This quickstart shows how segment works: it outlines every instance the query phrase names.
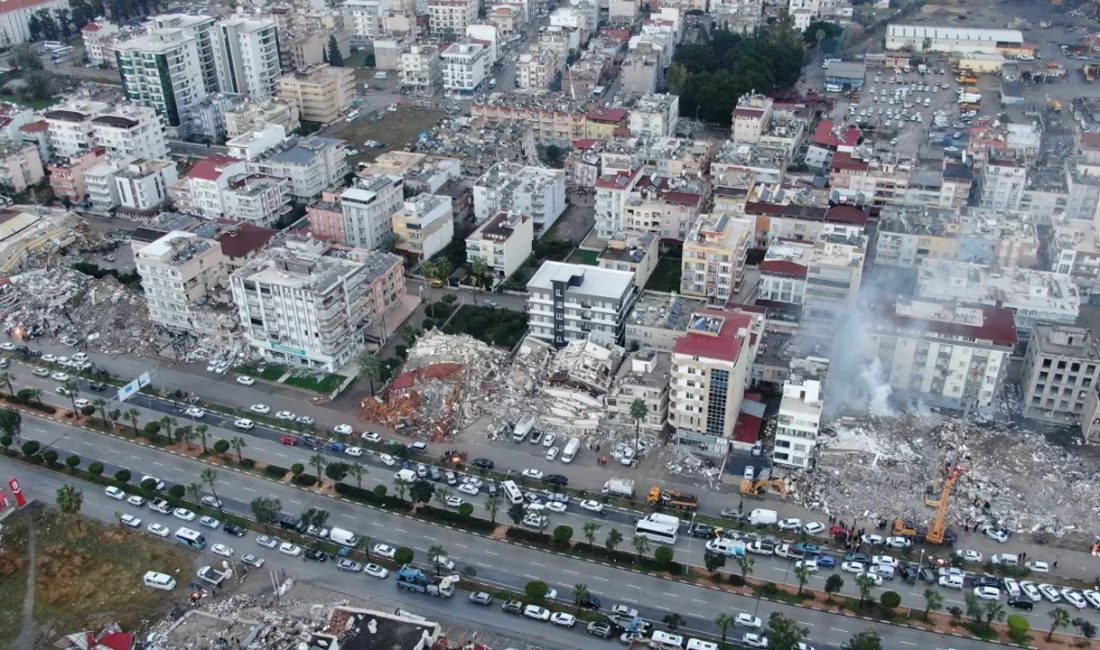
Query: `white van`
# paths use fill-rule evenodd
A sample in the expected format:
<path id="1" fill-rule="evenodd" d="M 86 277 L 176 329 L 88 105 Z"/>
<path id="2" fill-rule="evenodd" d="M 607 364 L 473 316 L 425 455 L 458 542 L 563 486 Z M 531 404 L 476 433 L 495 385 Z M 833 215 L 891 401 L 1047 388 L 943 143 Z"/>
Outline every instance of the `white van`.
<path id="1" fill-rule="evenodd" d="M 656 643 L 659 647 L 676 648 L 683 648 L 684 640 L 682 636 L 661 631 L 654 631 L 652 635 L 651 640 Z"/>
<path id="2" fill-rule="evenodd" d="M 713 642 L 705 641 L 693 638 L 689 638 L 687 641 L 686 650 L 718 650 L 718 645 Z"/>
<path id="3" fill-rule="evenodd" d="M 991 563 L 995 565 L 1010 565 L 1014 566 L 1019 564 L 1019 557 L 1014 554 L 1006 554 L 993 554 L 990 558 Z"/>
<path id="4" fill-rule="evenodd" d="M 506 480 L 501 483 L 501 488 L 502 488 L 506 498 L 513 504 L 520 504 L 524 503 L 524 497 L 522 492 L 514 481 Z"/>
<path id="5" fill-rule="evenodd" d="M 176 580 L 171 576 L 166 574 L 153 571 L 149 571 L 144 574 L 143 579 L 145 586 L 157 589 L 169 591 L 173 590 L 176 585 Z"/>

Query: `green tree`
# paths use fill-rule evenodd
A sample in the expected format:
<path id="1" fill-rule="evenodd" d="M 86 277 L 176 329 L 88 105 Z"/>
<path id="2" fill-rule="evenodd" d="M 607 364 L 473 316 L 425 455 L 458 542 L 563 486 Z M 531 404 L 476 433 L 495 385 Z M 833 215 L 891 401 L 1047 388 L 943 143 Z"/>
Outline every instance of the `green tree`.
<path id="1" fill-rule="evenodd" d="M 75 413 L 77 411 L 76 400 L 79 394 L 79 388 L 75 380 L 69 379 L 62 384 L 71 402 L 72 409 Z"/>
<path id="2" fill-rule="evenodd" d="M 726 560 L 725 554 L 719 553 L 712 553 L 706 552 L 704 555 L 704 565 L 707 571 L 713 574 L 715 573 L 725 566 Z"/>
<path id="3" fill-rule="evenodd" d="M 410 485 L 410 481 L 395 477 L 394 482 L 394 487 L 400 500 L 405 500 Z"/>
<path id="4" fill-rule="evenodd" d="M 1071 617 L 1065 609 L 1057 607 L 1047 613 L 1051 620 L 1051 625 L 1045 640 L 1050 642 L 1054 633 L 1057 629 L 1066 627 L 1069 625 Z"/>
<path id="5" fill-rule="evenodd" d="M 144 434 L 152 441 L 156 441 L 162 425 L 159 421 L 150 421 L 145 424 L 143 428 Z"/>
<path id="6" fill-rule="evenodd" d="M 195 431 L 200 441 L 202 448 L 202 454 L 205 455 L 208 451 L 207 443 L 208 441 L 208 436 L 210 429 L 208 425 L 204 424 L 200 424 L 195 427 Z"/>
<path id="7" fill-rule="evenodd" d="M 831 600 L 832 594 L 838 593 L 843 588 L 844 580 L 839 574 L 830 574 L 825 583 L 824 590 L 827 596 L 827 602 Z"/>
<path id="8" fill-rule="evenodd" d="M 125 484 L 131 479 L 131 474 L 130 470 L 126 469 L 119 469 L 114 475 L 115 480 L 120 483 Z"/>
<path id="9" fill-rule="evenodd" d="M 539 580 L 533 580 L 526 583 L 524 590 L 525 594 L 532 600 L 539 601 L 543 600 L 550 589 L 546 582 Z"/>
<path id="10" fill-rule="evenodd" d="M 807 565 L 803 563 L 797 565 L 794 570 L 795 575 L 798 582 L 798 595 L 801 595 L 804 587 L 807 584 L 812 572 Z"/>
<path id="11" fill-rule="evenodd" d="M 457 509 L 460 516 L 466 519 L 470 518 L 474 511 L 474 505 L 470 503 L 462 503 Z"/>
<path id="12" fill-rule="evenodd" d="M 186 493 L 195 504 L 199 504 L 202 497 L 202 484 L 196 482 L 192 482 L 186 486 Z"/>
<path id="13" fill-rule="evenodd" d="M 236 454 L 238 458 L 238 463 L 243 463 L 243 450 L 247 445 L 246 441 L 240 436 L 235 436 L 229 440 L 230 446 Z"/>
<path id="14" fill-rule="evenodd" d="M 250 508 L 257 521 L 261 523 L 269 524 L 277 521 L 282 511 L 281 503 L 279 499 L 270 497 L 259 497 L 254 499 L 250 503 Z"/>
<path id="15" fill-rule="evenodd" d="M 199 476 L 200 480 L 209 490 L 217 503 L 216 507 L 219 513 L 220 518 L 225 519 L 225 514 L 221 500 L 216 490 L 217 472 L 213 469 L 208 467 L 201 470 Z"/>
<path id="16" fill-rule="evenodd" d="M 490 278 L 490 269 L 485 259 L 479 257 L 473 260 L 471 264 L 471 276 L 478 287 L 485 288 L 485 281 Z M 491 284 L 488 288 L 492 289 Z"/>
<path id="17" fill-rule="evenodd" d="M 869 575 L 864 573 L 856 576 L 856 584 L 860 594 L 859 606 L 862 607 L 869 596 L 872 588 L 876 585 L 875 580 Z"/>
<path id="18" fill-rule="evenodd" d="M 336 67 L 342 67 L 344 64 L 344 60 L 339 48 L 335 35 L 330 34 L 328 42 L 327 51 L 328 61 L 329 65 Z"/>
<path id="19" fill-rule="evenodd" d="M 375 396 L 375 382 L 382 380 L 385 371 L 385 367 L 377 356 L 368 354 L 363 356 L 359 359 L 359 372 L 361 376 L 369 381 L 371 395 Z"/>
<path id="20" fill-rule="evenodd" d="M 290 470 L 295 480 L 305 471 L 305 466 L 301 463 L 295 463 L 291 466 Z"/>
<path id="21" fill-rule="evenodd" d="M 738 557 L 740 576 L 743 584 L 747 584 L 747 576 L 753 572 L 755 560 L 746 554 Z"/>
<path id="22" fill-rule="evenodd" d="M 24 83 L 24 93 L 26 97 L 34 101 L 40 101 L 52 98 L 55 93 L 54 85 L 51 76 L 44 71 L 40 70 L 32 70 L 24 73 L 22 78 Z"/>
<path id="23" fill-rule="evenodd" d="M 66 484 L 56 490 L 56 502 L 59 509 L 66 518 L 75 522 L 78 530 L 82 529 L 78 515 L 82 507 L 83 501 L 83 496 L 81 491 L 73 486 Z"/>
<path id="24" fill-rule="evenodd" d="M 640 424 L 648 417 L 648 410 L 645 401 L 641 399 L 636 399 L 631 402 L 629 409 L 631 418 L 635 424 L 634 450 L 637 454 L 640 432 Z"/>
<path id="25" fill-rule="evenodd" d="M 729 628 L 733 626 L 736 620 L 734 616 L 724 612 L 721 612 L 716 618 L 714 622 L 719 628 L 721 635 L 721 644 L 724 648 L 726 641 Z"/>
<path id="26" fill-rule="evenodd" d="M 587 541 L 589 548 L 593 548 L 597 533 L 601 527 L 600 524 L 593 522 L 586 522 L 583 527 L 583 535 Z"/>
<path id="27" fill-rule="evenodd" d="M 851 638 L 843 648 L 843 650 L 882 650 L 882 640 L 876 631 L 865 631 L 858 633 Z"/>
<path id="28" fill-rule="evenodd" d="M 605 545 L 610 551 L 614 551 L 617 546 L 622 542 L 624 538 L 621 532 L 616 528 L 610 529 L 610 531 L 605 541 Z"/>
<path id="29" fill-rule="evenodd" d="M 582 607 L 588 602 L 590 594 L 590 590 L 586 584 L 580 583 L 574 584 L 574 604 L 577 612 L 579 613 Z"/>
<path id="30" fill-rule="evenodd" d="M 500 505 L 500 498 L 494 495 L 488 498 L 485 503 L 484 506 L 490 515 L 491 521 L 495 525 Z"/>
<path id="31" fill-rule="evenodd" d="M 991 626 L 994 621 L 1000 621 L 1004 619 L 1007 613 L 1003 605 L 996 601 L 989 601 L 984 604 L 985 628 L 987 631 L 991 630 Z"/>
<path id="32" fill-rule="evenodd" d="M 797 650 L 798 644 L 808 636 L 809 630 L 799 625 L 797 621 L 778 612 L 773 612 L 768 619 L 766 635 L 769 641 L 769 647 L 778 650 Z"/>
<path id="33" fill-rule="evenodd" d="M 1085 639 L 1093 639 L 1096 635 L 1096 626 L 1088 620 L 1080 617 L 1072 619 L 1072 625 L 1077 628 Z M 991 604 L 1000 604 L 998 603 L 988 603 Z"/>
<path id="34" fill-rule="evenodd" d="M 173 432 L 176 421 L 174 418 L 166 415 L 161 418 L 159 422 L 165 431 L 167 438 L 171 441 L 173 441 Z"/>
<path id="35" fill-rule="evenodd" d="M 943 605 L 943 595 L 938 591 L 931 588 L 926 588 L 923 593 L 925 601 L 924 616 L 925 620 L 929 619 L 930 612 L 942 609 Z"/>
<path id="36" fill-rule="evenodd" d="M 410 499 L 415 503 L 427 503 L 434 497 L 434 491 L 432 485 L 426 481 L 418 480 L 412 483 L 410 490 Z"/>
<path id="37" fill-rule="evenodd" d="M 525 515 L 525 510 L 522 504 L 512 504 L 508 510 L 508 514 L 514 525 L 519 526 Z"/>
<path id="38" fill-rule="evenodd" d="M 138 418 L 141 413 L 137 409 L 131 408 L 124 413 L 125 418 L 131 422 L 133 430 L 134 435 L 137 436 L 139 432 L 138 429 Z"/>
<path id="39" fill-rule="evenodd" d="M 81 461 L 80 457 L 76 455 L 71 455 L 66 458 L 65 464 L 69 467 L 70 471 L 75 471 L 78 466 L 80 465 Z"/>
<path id="40" fill-rule="evenodd" d="M 1025 644 L 1029 639 L 1028 633 L 1030 629 L 1030 624 L 1026 618 L 1018 614 L 1012 614 L 1007 617 L 1007 623 L 1011 640 L 1019 644 Z"/>
<path id="41" fill-rule="evenodd" d="M 649 540 L 647 537 L 640 535 L 635 535 L 631 541 L 634 548 L 637 553 L 639 562 L 641 561 L 644 555 L 649 548 Z"/>
<path id="42" fill-rule="evenodd" d="M 90 474 L 96 477 L 100 476 L 104 472 L 105 468 L 103 464 L 97 461 L 94 461 L 89 465 L 88 470 Z"/>
<path id="43" fill-rule="evenodd" d="M 11 408 L 0 409 L 0 432 L 18 441 L 20 440 L 21 427 L 22 423 L 21 413 L 18 410 Z"/>
<path id="44" fill-rule="evenodd" d="M 15 69 L 24 72 L 32 70 L 43 70 L 43 65 L 41 59 L 35 50 L 33 45 L 29 43 L 21 43 L 13 46 L 9 52 L 9 61 Z"/>
<path id="45" fill-rule="evenodd" d="M 395 555 L 394 559 L 397 564 L 403 566 L 411 564 L 415 556 L 413 549 L 406 547 L 400 547 L 395 551 Z"/>
<path id="46" fill-rule="evenodd" d="M 321 479 L 323 470 L 327 464 L 327 459 L 322 453 L 315 453 L 310 457 L 309 464 L 315 468 L 319 484 Z"/>
<path id="47" fill-rule="evenodd" d="M 358 488 L 362 488 L 362 484 L 363 478 L 369 473 L 365 466 L 360 463 L 352 463 L 348 468 L 348 475 L 355 479 Z"/>
<path id="48" fill-rule="evenodd" d="M 964 595 L 964 599 L 966 615 L 971 618 L 975 624 L 980 624 L 984 611 L 981 606 L 981 602 L 973 592 L 967 591 Z"/>
<path id="49" fill-rule="evenodd" d="M 552 542 L 556 545 L 562 547 L 568 547 L 574 534 L 574 531 L 572 527 L 565 525 L 560 525 L 555 527 L 552 533 Z"/>
<path id="50" fill-rule="evenodd" d="M 340 462 L 330 462 L 325 468 L 325 475 L 334 481 L 342 481 L 349 473 L 352 467 L 348 463 Z M 355 465 L 361 467 L 357 462 Z"/>
<path id="51" fill-rule="evenodd" d="M 437 574 L 441 573 L 441 562 L 447 555 L 445 549 L 439 545 L 434 545 L 428 548 L 427 552 L 429 560 L 433 563 Z"/>
<path id="52" fill-rule="evenodd" d="M 664 567 L 670 567 L 673 561 L 674 556 L 674 552 L 672 548 L 666 545 L 660 545 L 655 549 L 654 554 L 655 559 Z"/>
<path id="53" fill-rule="evenodd" d="M 415 343 L 418 337 L 417 330 L 410 326 L 406 325 L 400 330 L 399 334 L 406 347 L 412 347 Z"/>
<path id="54" fill-rule="evenodd" d="M 113 428 L 113 422 L 111 422 L 107 408 L 108 402 L 101 398 L 96 398 L 92 403 L 93 406 L 100 411 L 102 421 L 105 427 L 109 428 Z"/>
<path id="55" fill-rule="evenodd" d="M 900 594 L 894 591 L 885 591 L 880 596 L 880 604 L 887 609 L 894 609 L 900 605 L 902 600 Z"/>
<path id="56" fill-rule="evenodd" d="M 214 442 L 213 451 L 220 456 L 224 454 L 229 451 L 230 445 L 228 441 L 223 439 L 220 439 Z"/>
<path id="57" fill-rule="evenodd" d="M 14 397 L 15 393 L 13 388 L 12 379 L 15 378 L 13 374 L 5 371 L 6 372 L 0 372 L 0 383 L 4 383 L 6 386 L 10 396 Z"/>
<path id="58" fill-rule="evenodd" d="M 666 627 L 669 632 L 674 632 L 686 622 L 684 617 L 677 613 L 674 612 L 667 614 L 663 617 L 662 622 Z"/>

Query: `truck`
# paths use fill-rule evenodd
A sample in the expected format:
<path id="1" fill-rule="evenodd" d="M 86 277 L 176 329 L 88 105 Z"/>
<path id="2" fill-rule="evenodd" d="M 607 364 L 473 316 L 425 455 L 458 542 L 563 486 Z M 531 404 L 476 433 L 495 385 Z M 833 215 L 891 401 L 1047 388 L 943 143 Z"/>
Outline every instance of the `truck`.
<path id="1" fill-rule="evenodd" d="M 633 498 L 635 494 L 635 481 L 631 479 L 611 478 L 603 484 L 602 493 L 627 498 Z"/>
<path id="2" fill-rule="evenodd" d="M 921 63 L 923 64 L 918 64 L 917 69 L 919 74 L 923 75 L 927 73 L 928 70 L 926 64 Z"/>
<path id="3" fill-rule="evenodd" d="M 536 418 L 533 416 L 529 416 L 515 425 L 512 438 L 514 442 L 522 442 L 532 430 L 536 422 Z"/>
<path id="4" fill-rule="evenodd" d="M 405 565 L 396 574 L 396 583 L 398 588 L 444 598 L 449 598 L 453 596 L 455 589 L 455 584 L 459 581 L 459 576 L 455 575 L 440 577 L 433 577 L 429 576 L 417 568 Z"/>
<path id="5" fill-rule="evenodd" d="M 658 486 L 653 486 L 651 489 L 647 498 L 647 503 L 654 505 L 659 504 L 665 507 L 682 510 L 693 511 L 697 510 L 698 506 L 698 498 L 694 495 L 673 490 L 663 490 Z"/>
<path id="6" fill-rule="evenodd" d="M 200 568 L 197 573 L 197 577 L 201 580 L 215 587 L 219 586 L 232 575 L 232 569 L 223 566 L 223 570 L 219 570 L 209 565 Z"/>
<path id="7" fill-rule="evenodd" d="M 330 540 L 340 545 L 350 548 L 356 547 L 360 541 L 360 537 L 348 530 L 336 527 L 334 527 L 329 530 L 328 536 Z"/>
<path id="8" fill-rule="evenodd" d="M 748 521 L 750 524 L 759 526 L 766 525 L 774 525 L 778 520 L 778 514 L 775 510 L 761 509 L 753 509 L 748 516 Z"/>

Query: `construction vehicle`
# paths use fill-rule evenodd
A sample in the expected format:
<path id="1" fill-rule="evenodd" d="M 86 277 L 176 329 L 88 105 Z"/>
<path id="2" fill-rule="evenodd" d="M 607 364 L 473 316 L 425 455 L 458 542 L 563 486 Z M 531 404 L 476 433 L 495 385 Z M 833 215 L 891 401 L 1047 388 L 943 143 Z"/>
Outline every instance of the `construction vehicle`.
<path id="1" fill-rule="evenodd" d="M 936 509 L 936 514 L 931 525 L 928 529 L 910 520 L 899 518 L 895 520 L 893 528 L 893 535 L 908 537 L 932 544 L 952 544 L 955 540 L 955 535 L 946 528 L 946 516 L 951 494 L 958 479 L 967 469 L 957 465 L 948 469 L 937 499 L 930 496 L 925 499 L 925 504 Z"/>
<path id="2" fill-rule="evenodd" d="M 676 509 L 691 511 L 697 510 L 698 506 L 698 498 L 694 495 L 673 490 L 663 490 L 657 486 L 653 486 L 651 489 L 647 498 L 647 503 L 654 505 L 659 504 L 665 507 Z"/>
<path id="3" fill-rule="evenodd" d="M 411 566 L 405 565 L 396 574 L 396 585 L 400 588 L 420 593 L 425 593 L 438 597 L 449 598 L 453 596 L 455 589 L 455 584 L 459 581 L 459 576 L 455 575 L 434 578 Z"/>
<path id="4" fill-rule="evenodd" d="M 788 489 L 786 480 L 781 478 L 774 478 L 758 480 L 743 478 L 741 482 L 740 489 L 741 494 L 747 496 L 761 496 L 765 490 L 770 490 L 775 492 L 785 499 L 788 493 Z"/>
<path id="5" fill-rule="evenodd" d="M 611 478 L 603 484 L 602 493 L 627 498 L 633 498 L 635 493 L 635 481 L 631 479 Z"/>

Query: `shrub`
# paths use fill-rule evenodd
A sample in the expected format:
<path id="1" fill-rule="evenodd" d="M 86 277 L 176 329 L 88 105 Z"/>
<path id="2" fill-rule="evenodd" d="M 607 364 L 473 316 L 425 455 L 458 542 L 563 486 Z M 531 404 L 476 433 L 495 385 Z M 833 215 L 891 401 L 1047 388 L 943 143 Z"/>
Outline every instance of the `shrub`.
<path id="1" fill-rule="evenodd" d="M 893 609 L 897 607 L 901 604 L 901 595 L 894 591 L 885 591 L 880 597 L 880 602 L 882 606 L 888 609 Z"/>
<path id="2" fill-rule="evenodd" d="M 296 463 L 291 466 L 290 470 L 296 477 L 302 474 L 305 470 L 305 466 L 300 463 Z"/>
<path id="3" fill-rule="evenodd" d="M 181 485 L 177 484 L 171 486 L 168 490 L 169 496 L 173 498 L 178 500 L 183 499 L 186 494 L 186 488 Z"/>
<path id="4" fill-rule="evenodd" d="M 387 488 L 384 484 L 379 484 L 374 487 L 372 491 L 375 496 L 379 498 L 385 497 L 387 493 Z"/>
<path id="5" fill-rule="evenodd" d="M 223 439 L 220 439 L 214 443 L 213 448 L 215 452 L 219 454 L 223 454 L 227 452 L 230 447 L 229 442 Z"/>
<path id="6" fill-rule="evenodd" d="M 399 565 L 403 565 L 410 564 L 413 560 L 415 556 L 413 549 L 406 547 L 399 547 L 395 552 L 394 560 Z"/>
<path id="7" fill-rule="evenodd" d="M 525 593 L 530 599 L 538 601 L 543 599 L 549 590 L 549 586 L 546 582 L 537 580 L 527 582 L 524 589 Z"/>
<path id="8" fill-rule="evenodd" d="M 295 477 L 294 481 L 297 485 L 305 487 L 310 487 L 316 484 L 318 480 L 315 476 L 308 474 L 300 474 Z"/>
<path id="9" fill-rule="evenodd" d="M 457 301 L 457 295 L 449 293 L 442 296 L 441 301 L 447 305 L 451 305 Z"/>
<path id="10" fill-rule="evenodd" d="M 242 468 L 250 470 L 254 468 L 256 464 L 255 460 L 246 457 L 241 459 L 240 464 Z"/>
<path id="11" fill-rule="evenodd" d="M 86 405 L 80 409 L 81 414 L 85 416 L 90 416 L 94 414 L 96 410 L 95 406 L 88 404 L 90 405 Z"/>
<path id="12" fill-rule="evenodd" d="M 72 470 L 75 470 L 80 464 L 82 459 L 75 455 L 71 455 L 66 458 L 65 464 Z"/>
<path id="13" fill-rule="evenodd" d="M 325 474 L 327 476 L 335 481 L 341 481 L 348 475 L 350 467 L 347 463 L 339 462 L 331 462 L 325 468 Z"/>
<path id="14" fill-rule="evenodd" d="M 422 325 L 427 332 L 436 327 L 436 321 L 430 318 L 425 318 Z"/>
<path id="15" fill-rule="evenodd" d="M 568 547 L 573 536 L 574 531 L 573 531 L 572 527 L 565 525 L 560 525 L 555 527 L 552 534 L 552 541 L 554 545 L 562 547 Z"/>
<path id="16" fill-rule="evenodd" d="M 13 444 L 13 440 L 11 436 L 5 435 L 0 438 L 0 446 L 7 448 Z"/>
<path id="17" fill-rule="evenodd" d="M 131 476 L 131 472 L 126 469 L 121 469 L 114 474 L 114 479 L 120 483 L 126 484 L 130 480 Z"/>
<path id="18" fill-rule="evenodd" d="M 458 514 L 464 518 L 469 518 L 473 514 L 474 510 L 473 504 L 469 503 L 463 503 L 458 509 Z"/>
<path id="19" fill-rule="evenodd" d="M 265 473 L 270 476 L 277 478 L 281 478 L 284 477 L 288 470 L 286 468 L 276 465 L 270 464 L 265 467 Z"/>
<path id="20" fill-rule="evenodd" d="M 161 430 L 162 426 L 159 421 L 152 421 L 145 424 L 143 428 L 143 431 L 149 438 L 154 439 Z"/>
<path id="21" fill-rule="evenodd" d="M 152 491 L 156 491 L 157 485 L 156 479 L 152 478 L 146 478 L 140 482 L 140 487 L 144 490 L 152 492 Z"/>
<path id="22" fill-rule="evenodd" d="M 25 456 L 32 456 L 38 452 L 41 446 L 40 443 L 34 440 L 29 440 L 24 442 L 21 448 L 22 452 Z"/>
<path id="23" fill-rule="evenodd" d="M 674 556 L 674 552 L 672 548 L 668 546 L 662 545 L 657 548 L 654 553 L 655 559 L 662 565 L 670 565 Z"/>
<path id="24" fill-rule="evenodd" d="M 1007 625 L 1009 629 L 1009 635 L 1012 640 L 1017 643 L 1026 643 L 1028 640 L 1028 633 L 1030 629 L 1030 625 L 1027 619 L 1018 614 L 1012 614 L 1007 617 Z"/>
<path id="25" fill-rule="evenodd" d="M 89 473 L 97 477 L 101 475 L 105 469 L 102 463 L 98 462 L 92 462 L 88 468 Z"/>

